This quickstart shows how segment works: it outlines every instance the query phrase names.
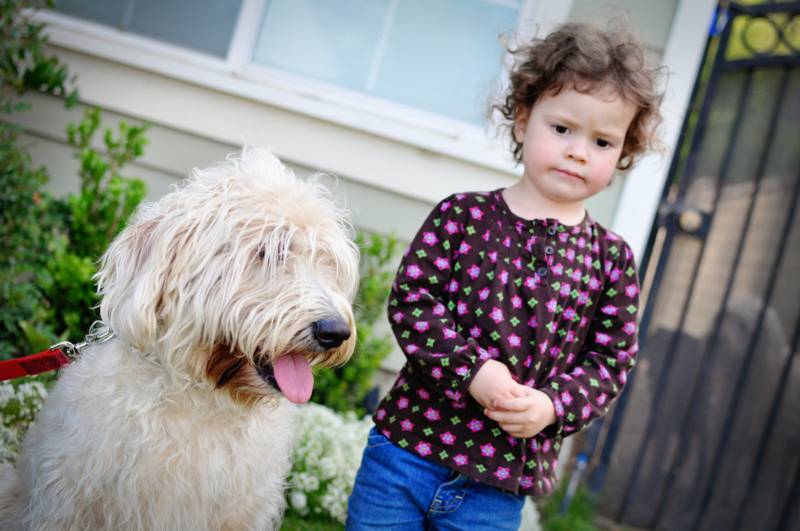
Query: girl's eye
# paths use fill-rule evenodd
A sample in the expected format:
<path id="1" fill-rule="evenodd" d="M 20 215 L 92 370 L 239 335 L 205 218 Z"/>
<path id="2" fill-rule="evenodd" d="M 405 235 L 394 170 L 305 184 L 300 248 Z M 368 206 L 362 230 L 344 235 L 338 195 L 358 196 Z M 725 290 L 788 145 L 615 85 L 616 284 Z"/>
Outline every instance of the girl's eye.
<path id="1" fill-rule="evenodd" d="M 610 142 L 604 139 L 601 138 L 596 140 L 596 145 L 601 148 L 605 148 L 613 146 Z"/>
<path id="2" fill-rule="evenodd" d="M 568 128 L 565 126 L 556 124 L 553 127 L 557 134 L 564 134 L 568 132 Z"/>

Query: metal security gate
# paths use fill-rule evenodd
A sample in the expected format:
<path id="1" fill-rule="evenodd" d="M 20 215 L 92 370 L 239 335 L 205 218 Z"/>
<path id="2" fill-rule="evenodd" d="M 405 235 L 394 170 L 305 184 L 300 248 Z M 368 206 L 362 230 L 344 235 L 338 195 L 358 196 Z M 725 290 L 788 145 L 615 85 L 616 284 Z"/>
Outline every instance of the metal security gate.
<path id="1" fill-rule="evenodd" d="M 686 123 L 645 260 L 641 359 L 633 380 L 603 428 L 600 451 L 594 453 L 590 484 L 601 485 L 599 512 L 616 523 L 646 529 L 685 530 L 800 530 L 800 191 L 800 2 L 756 3 L 720 5 Z"/>

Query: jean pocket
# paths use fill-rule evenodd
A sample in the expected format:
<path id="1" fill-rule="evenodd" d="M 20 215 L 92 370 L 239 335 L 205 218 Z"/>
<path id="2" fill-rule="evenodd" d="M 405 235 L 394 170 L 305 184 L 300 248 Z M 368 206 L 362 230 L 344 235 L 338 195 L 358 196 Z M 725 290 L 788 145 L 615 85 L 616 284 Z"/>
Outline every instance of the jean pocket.
<path id="1" fill-rule="evenodd" d="M 373 448 L 385 445 L 386 444 L 391 444 L 391 441 L 381 433 L 374 427 L 369 431 L 366 448 Z"/>

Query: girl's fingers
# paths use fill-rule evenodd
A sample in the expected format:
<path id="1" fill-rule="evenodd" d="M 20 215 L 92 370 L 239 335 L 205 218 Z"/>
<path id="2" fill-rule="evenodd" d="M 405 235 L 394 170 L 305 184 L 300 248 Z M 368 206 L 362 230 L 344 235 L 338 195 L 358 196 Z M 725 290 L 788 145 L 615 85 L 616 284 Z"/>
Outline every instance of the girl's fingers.
<path id="1" fill-rule="evenodd" d="M 506 398 L 496 399 L 493 404 L 495 409 L 501 409 L 511 411 L 525 411 L 530 406 L 528 396 L 525 396 L 517 398 Z"/>

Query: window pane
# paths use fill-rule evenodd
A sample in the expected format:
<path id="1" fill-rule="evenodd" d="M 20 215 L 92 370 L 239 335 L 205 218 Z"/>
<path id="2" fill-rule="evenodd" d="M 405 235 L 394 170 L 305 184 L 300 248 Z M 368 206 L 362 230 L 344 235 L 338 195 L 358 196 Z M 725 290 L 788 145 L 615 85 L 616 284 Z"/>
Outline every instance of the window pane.
<path id="1" fill-rule="evenodd" d="M 256 62 L 356 90 L 364 90 L 383 23 L 390 0 L 271 0 L 267 7 L 260 35 L 253 56 Z"/>
<path id="2" fill-rule="evenodd" d="M 242 0 L 205 0 L 201 3 L 191 0 L 58 0 L 55 7 L 58 11 L 109 25 L 132 32 L 221 57 L 226 55 L 237 19 Z"/>
<path id="3" fill-rule="evenodd" d="M 514 29 L 518 9 L 509 5 L 478 0 L 465 1 L 461 0 L 403 0 L 399 4 L 373 93 L 384 98 L 482 125 L 488 100 L 500 77 L 503 52 L 499 36 Z"/>
<path id="4" fill-rule="evenodd" d="M 500 75 L 503 51 L 499 36 L 513 31 L 519 8 L 516 0 L 336 0 L 270 0 L 253 57 L 256 62 L 464 121 L 482 124 L 488 99 Z"/>

